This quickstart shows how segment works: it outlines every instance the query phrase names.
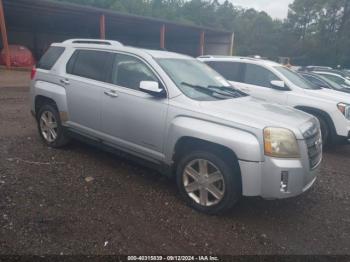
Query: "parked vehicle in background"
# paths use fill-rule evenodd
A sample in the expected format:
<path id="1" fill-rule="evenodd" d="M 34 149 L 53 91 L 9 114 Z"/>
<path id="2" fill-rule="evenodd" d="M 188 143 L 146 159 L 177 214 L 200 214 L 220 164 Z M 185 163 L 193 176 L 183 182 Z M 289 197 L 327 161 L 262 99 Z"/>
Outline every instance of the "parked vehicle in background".
<path id="1" fill-rule="evenodd" d="M 304 67 L 304 70 L 308 71 L 312 71 L 321 70 L 319 71 L 326 70 L 333 70 L 333 68 L 332 67 L 322 66 L 308 66 Z"/>
<path id="2" fill-rule="evenodd" d="M 324 144 L 333 144 L 350 138 L 350 95 L 344 94 L 333 90 L 325 89 L 312 85 L 299 74 L 275 62 L 242 57 L 226 57 L 204 56 L 198 59 L 205 62 L 231 82 L 233 86 L 255 97 L 271 102 L 277 103 L 298 109 L 313 115 L 318 118 L 321 124 L 322 136 Z"/>
<path id="3" fill-rule="evenodd" d="M 302 70 L 303 67 L 301 66 L 292 66 L 289 68 L 297 72 Z"/>
<path id="4" fill-rule="evenodd" d="M 350 70 L 346 69 L 345 69 L 342 71 L 345 75 L 346 73 L 346 75 L 350 80 Z"/>
<path id="5" fill-rule="evenodd" d="M 331 89 L 342 92 L 346 93 L 350 93 L 350 89 L 342 86 L 325 77 L 324 76 L 309 72 L 300 72 L 300 73 L 305 79 L 309 81 L 313 84 L 320 88 L 324 88 Z"/>
<path id="6" fill-rule="evenodd" d="M 323 71 L 312 71 L 315 73 L 319 75 L 323 76 L 340 85 L 344 87 L 345 88 L 350 88 L 350 80 L 344 77 L 340 74 L 335 72 Z"/>
<path id="7" fill-rule="evenodd" d="M 220 213 L 233 207 L 242 194 L 246 196 L 261 196 L 265 198 L 285 198 L 295 196 L 309 189 L 316 180 L 316 172 L 322 158 L 322 144 L 319 123 L 316 118 L 297 110 L 259 101 L 232 87 L 223 77 L 207 66 L 194 58 L 174 53 L 128 47 L 114 41 L 73 39 L 52 46 L 40 61 L 36 70 L 33 70 L 31 88 L 31 109 L 38 123 L 39 134 L 47 145 L 53 147 L 61 147 L 68 143 L 71 136 L 87 140 L 96 145 L 113 150 L 119 150 L 151 163 L 164 173 L 176 177 L 179 190 L 188 204 L 197 210 L 212 214 Z"/>
<path id="8" fill-rule="evenodd" d="M 337 70 L 314 70 L 309 72 L 326 72 L 335 74 L 339 75 L 344 78 L 350 79 L 347 74 L 343 71 Z"/>

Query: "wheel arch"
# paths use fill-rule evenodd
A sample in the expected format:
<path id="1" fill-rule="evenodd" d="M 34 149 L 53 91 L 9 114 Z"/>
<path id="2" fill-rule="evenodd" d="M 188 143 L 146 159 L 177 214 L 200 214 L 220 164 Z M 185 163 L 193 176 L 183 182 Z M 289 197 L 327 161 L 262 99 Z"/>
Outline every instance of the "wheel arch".
<path id="1" fill-rule="evenodd" d="M 35 114 L 37 114 L 38 105 L 43 105 L 40 103 L 45 103 L 54 104 L 60 114 L 60 115 L 62 122 L 66 122 L 68 119 L 68 111 L 67 94 L 65 88 L 56 84 L 48 82 L 42 81 L 37 81 L 35 84 L 35 90 L 34 95 L 35 95 L 33 103 L 34 105 L 33 110 L 35 110 Z"/>
<path id="2" fill-rule="evenodd" d="M 224 156 L 225 160 L 226 161 L 234 163 L 234 160 L 237 165 L 237 167 L 241 178 L 241 173 L 238 158 L 236 153 L 231 149 L 223 145 L 212 142 L 194 137 L 188 136 L 183 136 L 176 142 L 172 158 L 173 162 L 175 167 L 179 161 L 184 153 L 195 150 L 202 150 L 213 151 Z"/>
<path id="3" fill-rule="evenodd" d="M 329 126 L 331 134 L 331 140 L 336 134 L 336 129 L 333 121 L 331 117 L 328 113 L 324 111 L 313 107 L 305 106 L 295 106 L 295 109 L 297 109 L 310 114 L 316 117 L 319 116 L 323 118 L 327 123 L 328 127 Z"/>
<path id="4" fill-rule="evenodd" d="M 173 159 L 174 163 L 179 160 L 179 159 L 184 152 L 185 150 L 189 149 L 193 150 L 194 149 L 207 149 L 216 151 L 221 153 L 227 157 L 235 160 L 238 161 L 238 158 L 236 153 L 231 149 L 225 146 L 212 142 L 198 138 L 189 136 L 184 136 L 179 139 L 176 142 L 173 154 Z"/>
<path id="5" fill-rule="evenodd" d="M 34 105 L 35 103 L 35 112 L 37 115 L 41 107 L 47 104 L 49 104 L 55 106 L 57 110 L 57 104 L 52 98 L 45 96 L 41 95 L 37 95 L 35 98 Z"/>

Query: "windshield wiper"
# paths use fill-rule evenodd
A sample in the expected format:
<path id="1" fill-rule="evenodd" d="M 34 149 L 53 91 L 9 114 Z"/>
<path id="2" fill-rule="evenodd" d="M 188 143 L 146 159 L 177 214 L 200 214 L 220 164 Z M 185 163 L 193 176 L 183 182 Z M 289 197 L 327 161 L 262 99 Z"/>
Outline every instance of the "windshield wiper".
<path id="1" fill-rule="evenodd" d="M 181 85 L 185 85 L 196 89 L 205 93 L 213 97 L 214 97 L 218 98 L 214 95 L 215 93 L 217 94 L 228 97 L 232 97 L 236 98 L 236 92 L 233 91 L 235 90 L 230 90 L 230 92 L 226 92 L 226 90 L 221 89 L 221 87 L 212 86 L 204 87 L 204 86 L 189 84 L 191 83 L 182 82 Z"/>
<path id="2" fill-rule="evenodd" d="M 231 95 L 232 95 L 236 98 L 244 96 L 246 96 L 248 95 L 243 92 L 234 88 L 235 87 L 218 86 L 208 86 L 209 89 L 218 90 L 223 91 L 230 94 Z"/>

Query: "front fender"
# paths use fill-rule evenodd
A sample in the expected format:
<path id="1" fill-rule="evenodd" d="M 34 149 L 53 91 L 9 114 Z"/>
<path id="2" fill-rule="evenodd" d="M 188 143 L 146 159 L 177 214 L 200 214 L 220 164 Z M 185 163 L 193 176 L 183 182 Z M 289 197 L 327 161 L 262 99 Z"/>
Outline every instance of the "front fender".
<path id="1" fill-rule="evenodd" d="M 177 117 L 172 122 L 169 128 L 166 152 L 166 159 L 168 163 L 172 163 L 172 158 L 177 141 L 183 137 L 191 137 L 199 139 L 224 146 L 232 150 L 236 155 L 239 160 L 262 162 L 262 152 L 258 138 L 252 133 L 239 129 L 195 118 L 185 117 Z"/>

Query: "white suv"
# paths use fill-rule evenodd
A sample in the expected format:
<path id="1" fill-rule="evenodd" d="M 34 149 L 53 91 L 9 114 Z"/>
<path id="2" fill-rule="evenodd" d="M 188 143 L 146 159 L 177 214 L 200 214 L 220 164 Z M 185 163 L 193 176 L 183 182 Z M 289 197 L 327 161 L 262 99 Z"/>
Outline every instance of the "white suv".
<path id="1" fill-rule="evenodd" d="M 304 111 L 317 117 L 321 124 L 323 140 L 324 144 L 342 141 L 350 138 L 350 95 L 338 92 L 334 90 L 324 89 L 313 86 L 297 73 L 275 62 L 265 60 L 241 57 L 222 57 L 205 56 L 197 58 L 210 66 L 222 75 L 240 90 L 253 96 L 267 101 L 289 106 Z"/>

